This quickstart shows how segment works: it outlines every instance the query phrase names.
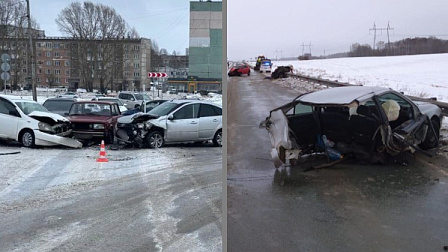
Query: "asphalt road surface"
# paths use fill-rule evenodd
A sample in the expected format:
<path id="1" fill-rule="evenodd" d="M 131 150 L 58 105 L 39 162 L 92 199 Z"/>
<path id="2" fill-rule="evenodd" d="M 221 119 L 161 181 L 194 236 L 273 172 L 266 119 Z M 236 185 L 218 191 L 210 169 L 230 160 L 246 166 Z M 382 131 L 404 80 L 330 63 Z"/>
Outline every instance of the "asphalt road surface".
<path id="1" fill-rule="evenodd" d="M 203 145 L 186 145 L 168 146 L 158 149 L 127 149 L 114 150 L 106 146 L 107 163 L 96 163 L 99 156 L 99 146 L 93 146 L 80 149 L 71 149 L 62 147 L 29 149 L 8 143 L 1 143 L 0 148 L 1 167 L 0 172 L 0 251 L 208 251 L 222 251 L 221 231 L 222 213 L 221 209 L 222 177 L 222 149 L 209 144 Z"/>
<path id="2" fill-rule="evenodd" d="M 269 111 L 292 100 L 300 93 L 286 86 L 283 81 L 263 79 L 264 75 L 252 72 L 251 76 L 231 77 L 228 84 L 228 142 L 227 221 L 228 251 L 413 251 L 443 251 L 448 244 L 448 167 L 446 146 L 444 146 L 434 158 L 428 158 L 418 154 L 409 157 L 411 163 L 407 166 L 391 164 L 385 165 L 366 165 L 342 163 L 328 168 L 304 172 L 292 166 L 291 176 L 284 185 L 282 173 L 276 170 L 270 158 L 269 151 L 271 147 L 268 132 L 264 129 L 259 129 L 259 123 L 269 115 Z"/>

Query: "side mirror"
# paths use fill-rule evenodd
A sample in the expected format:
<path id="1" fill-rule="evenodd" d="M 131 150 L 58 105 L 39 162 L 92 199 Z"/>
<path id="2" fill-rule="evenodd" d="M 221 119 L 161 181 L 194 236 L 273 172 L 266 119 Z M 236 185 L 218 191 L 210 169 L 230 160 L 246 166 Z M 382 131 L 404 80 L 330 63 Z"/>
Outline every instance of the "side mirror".
<path id="1" fill-rule="evenodd" d="M 168 120 L 173 120 L 174 118 L 173 114 L 172 114 L 168 116 Z"/>

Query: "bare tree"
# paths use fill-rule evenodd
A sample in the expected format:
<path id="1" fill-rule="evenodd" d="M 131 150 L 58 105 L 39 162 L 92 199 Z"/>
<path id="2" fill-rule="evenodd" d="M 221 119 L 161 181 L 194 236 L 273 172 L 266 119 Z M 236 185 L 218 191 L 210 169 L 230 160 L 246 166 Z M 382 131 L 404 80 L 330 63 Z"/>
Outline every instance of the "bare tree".
<path id="1" fill-rule="evenodd" d="M 11 67 L 10 71 L 11 77 L 11 91 L 16 88 L 19 84 L 24 82 L 30 71 L 31 67 L 29 48 L 28 34 L 32 32 L 34 37 L 38 35 L 35 32 L 39 27 L 34 18 L 31 18 L 31 23 L 32 31 L 28 31 L 28 23 L 25 3 L 21 1 L 9 0 L 0 1 L 0 51 L 8 53 L 11 57 L 11 61 L 10 63 Z"/>
<path id="2" fill-rule="evenodd" d="M 95 83 L 99 83 L 100 91 L 104 93 L 112 79 L 112 74 L 116 65 L 117 56 L 123 57 L 122 51 L 117 49 L 118 39 L 131 39 L 138 37 L 138 33 L 134 28 L 130 28 L 121 16 L 112 7 L 101 4 L 97 4 L 87 1 L 82 3 L 78 2 L 72 3 L 61 11 L 56 21 L 61 32 L 78 40 L 77 47 L 71 50 L 77 50 L 78 62 L 76 65 L 79 71 L 79 77 L 85 85 L 88 91 L 92 91 Z M 116 54 L 121 52 L 121 56 Z"/>

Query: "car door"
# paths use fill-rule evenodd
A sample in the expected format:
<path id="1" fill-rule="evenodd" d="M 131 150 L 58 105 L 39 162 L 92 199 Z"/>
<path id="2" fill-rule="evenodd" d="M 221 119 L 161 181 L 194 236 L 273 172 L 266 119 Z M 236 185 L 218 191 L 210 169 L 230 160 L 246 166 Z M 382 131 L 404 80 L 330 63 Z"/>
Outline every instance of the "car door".
<path id="1" fill-rule="evenodd" d="M 222 124 L 222 109 L 216 106 L 209 104 L 201 104 L 199 112 L 199 130 L 198 134 L 199 136 L 199 140 L 208 140 L 213 139 L 214 135 L 216 131 Z"/>
<path id="2" fill-rule="evenodd" d="M 199 109 L 199 104 L 197 103 L 195 104 L 188 104 L 180 108 L 168 116 L 167 124 L 166 137 L 166 141 L 170 142 L 199 141 L 198 133 L 199 125 L 198 113 Z"/>
<path id="3" fill-rule="evenodd" d="M 4 138 L 15 139 L 16 139 L 18 131 L 18 126 L 19 120 L 21 120 L 20 114 L 12 103 L 0 97 L 0 137 Z"/>
<path id="4" fill-rule="evenodd" d="M 389 143 L 396 147 L 406 148 L 410 144 L 414 145 L 419 144 L 424 140 L 426 129 L 427 116 L 422 114 L 414 104 L 398 94 L 391 92 L 378 96 L 378 100 L 381 107 L 380 111 L 382 111 L 384 119 L 385 117 L 391 129 L 394 138 L 389 139 L 395 143 Z M 396 108 L 390 108 L 394 106 Z"/>

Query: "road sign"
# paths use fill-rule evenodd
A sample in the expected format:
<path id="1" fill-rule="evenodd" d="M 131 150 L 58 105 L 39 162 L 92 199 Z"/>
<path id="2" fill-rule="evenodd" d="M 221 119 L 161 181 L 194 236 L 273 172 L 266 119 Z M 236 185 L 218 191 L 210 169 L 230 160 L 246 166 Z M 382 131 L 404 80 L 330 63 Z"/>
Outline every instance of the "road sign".
<path id="1" fill-rule="evenodd" d="M 7 72 L 2 72 L 1 75 L 1 79 L 5 81 L 8 81 L 10 78 L 10 74 Z"/>
<path id="2" fill-rule="evenodd" d="M 1 64 L 1 69 L 6 72 L 10 70 L 10 64 L 6 62 L 5 62 Z"/>
<path id="3" fill-rule="evenodd" d="M 167 73 L 161 72 L 163 73 L 155 72 L 148 72 L 148 77 L 151 78 L 165 78 L 167 77 Z"/>
<path id="4" fill-rule="evenodd" d="M 5 53 L 4 52 L 1 56 L 1 60 L 4 62 L 6 62 L 10 61 L 10 57 L 9 54 Z"/>

